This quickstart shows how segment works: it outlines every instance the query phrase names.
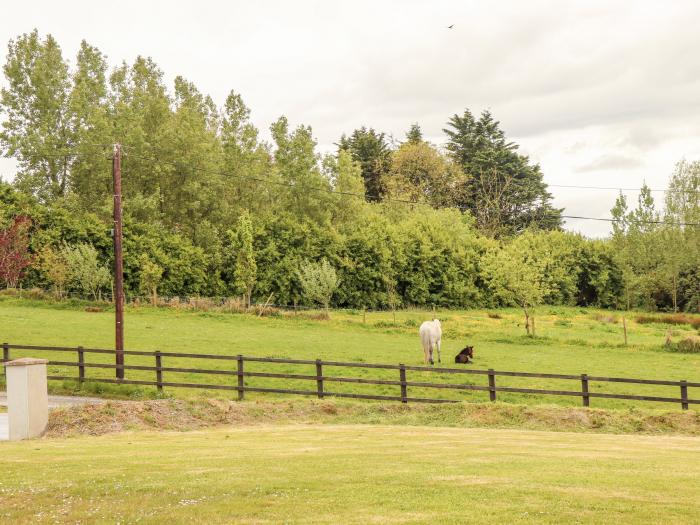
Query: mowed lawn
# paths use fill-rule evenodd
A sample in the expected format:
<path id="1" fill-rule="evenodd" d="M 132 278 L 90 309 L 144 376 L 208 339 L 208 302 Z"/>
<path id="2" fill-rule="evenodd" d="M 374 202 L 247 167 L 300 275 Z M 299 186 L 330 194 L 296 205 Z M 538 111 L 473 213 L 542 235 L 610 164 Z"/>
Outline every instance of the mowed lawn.
<path id="1" fill-rule="evenodd" d="M 698 523 L 700 519 L 700 442 L 699 438 L 602 435 L 499 430 L 380 426 L 296 426 L 226 428 L 188 433 L 134 433 L 1 444 L 3 474 L 0 483 L 0 521 L 7 523 L 563 523 Z"/>
<path id="2" fill-rule="evenodd" d="M 639 378 L 700 381 L 700 354 L 682 354 L 664 351 L 663 345 L 669 326 L 656 324 L 637 324 L 628 312 L 629 345 L 624 347 L 620 313 L 609 323 L 610 312 L 573 308 L 541 308 L 537 314 L 537 339 L 525 336 L 519 310 L 499 310 L 499 318 L 490 318 L 487 311 L 437 311 L 444 329 L 443 366 L 454 366 L 454 354 L 466 344 L 475 345 L 476 359 L 470 368 Z M 126 348 L 136 350 L 278 357 L 419 365 L 423 357 L 417 333 L 419 322 L 432 317 L 432 312 L 398 311 L 395 323 L 391 313 L 369 313 L 365 321 L 361 312 L 333 312 L 331 321 L 315 320 L 301 316 L 262 317 L 216 312 L 199 312 L 144 307 L 126 309 Z M 113 312 L 94 313 L 5 297 L 0 299 L 0 341 L 19 344 L 113 348 Z M 678 388 L 614 383 L 591 383 L 591 391 L 617 392 L 678 397 Z M 581 389 L 577 381 L 498 377 L 498 386 L 569 390 Z M 409 388 L 409 396 L 437 397 L 472 401 L 487 399 L 487 393 Z M 498 393 L 501 400 L 522 403 L 550 403 L 580 405 L 580 398 Z M 329 391 L 398 395 L 398 386 L 391 385 L 326 384 Z M 408 381 L 436 381 L 485 385 L 485 376 L 456 376 L 409 372 Z M 325 368 L 326 375 L 398 380 L 397 371 Z M 234 384 L 236 377 L 164 372 L 164 381 Z M 163 366 L 234 369 L 236 362 L 164 358 Z M 314 382 L 247 377 L 246 384 L 250 386 L 315 389 Z M 313 367 L 258 363 L 246 365 L 248 371 L 314 374 Z M 591 406 L 681 408 L 677 406 L 593 398 Z M 232 396 L 236 393 L 166 389 L 168 396 Z M 56 360 L 76 361 L 76 354 L 30 353 Z M 698 332 L 687 326 L 674 326 L 671 335 L 676 339 Z M 127 370 L 128 378 L 154 380 L 154 373 Z M 154 365 L 152 358 L 127 356 L 127 364 Z M 135 396 L 153 395 L 153 388 L 121 390 Z M 88 369 L 87 377 L 110 376 L 114 372 L 103 369 Z M 110 355 L 87 355 L 88 362 L 111 362 Z M 51 368 L 54 374 L 78 375 L 76 369 Z M 690 389 L 691 398 L 699 397 L 694 389 Z M 31 352 L 14 352 L 14 358 Z M 249 394 L 254 397 L 268 394 Z"/>

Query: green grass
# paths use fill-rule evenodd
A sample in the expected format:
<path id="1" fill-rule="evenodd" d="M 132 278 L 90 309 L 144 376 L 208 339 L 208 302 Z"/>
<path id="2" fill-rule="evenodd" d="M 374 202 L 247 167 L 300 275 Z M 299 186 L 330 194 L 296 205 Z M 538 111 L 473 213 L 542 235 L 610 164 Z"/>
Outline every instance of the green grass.
<path id="1" fill-rule="evenodd" d="M 444 328 L 443 365 L 454 366 L 453 355 L 467 343 L 475 346 L 476 359 L 471 368 L 539 372 L 696 381 L 700 380 L 700 355 L 668 352 L 662 347 L 669 326 L 654 324 L 638 324 L 628 318 L 629 346 L 624 347 L 621 323 L 609 323 L 596 317 L 609 317 L 609 312 L 559 307 L 551 309 L 544 307 L 537 312 L 537 338 L 528 338 L 524 333 L 521 313 L 516 310 L 499 310 L 500 319 L 489 318 L 485 310 L 438 312 Z M 422 364 L 422 354 L 416 328 L 420 321 L 431 317 L 431 312 L 409 311 L 398 312 L 395 325 L 390 312 L 368 314 L 366 325 L 360 312 L 334 312 L 330 321 L 312 320 L 301 316 L 262 317 L 214 312 L 197 312 L 144 307 L 127 309 L 126 318 L 126 344 L 129 349 L 316 359 L 384 363 Z M 0 296 L 0 340 L 18 344 L 113 347 L 113 316 L 112 312 L 90 313 L 74 306 L 37 302 Z M 591 390 L 678 397 L 677 388 L 613 383 L 591 383 Z M 577 390 L 578 382 L 545 379 L 497 378 L 500 386 Z M 581 404 L 578 398 L 499 393 L 499 400 L 521 403 L 555 403 L 571 406 Z M 470 401 L 484 400 L 485 393 L 457 392 L 413 388 L 408 390 L 411 396 L 447 397 Z M 389 385 L 377 386 L 345 384 L 332 384 L 333 391 L 398 395 L 398 387 Z M 225 376 L 164 373 L 165 381 L 232 383 L 234 378 Z M 399 379 L 395 371 L 328 368 L 325 374 Z M 164 366 L 234 368 L 233 362 L 163 358 Z M 312 389 L 316 386 L 310 382 L 248 378 L 247 385 Z M 131 389 L 94 386 L 85 388 L 89 392 L 149 397 L 155 395 L 153 389 Z M 315 372 L 309 367 L 250 363 L 248 370 L 285 372 L 306 374 Z M 677 408 L 672 405 L 593 399 L 592 406 L 611 407 L 645 406 L 651 408 Z M 234 394 L 169 389 L 166 394 L 184 397 Z M 484 376 L 443 376 L 443 381 L 485 384 Z M 673 326 L 675 339 L 697 332 L 688 326 Z M 437 378 L 432 374 L 409 372 L 409 380 L 429 381 Z M 127 371 L 130 378 L 153 379 L 153 373 Z M 127 363 L 153 365 L 152 359 L 127 357 Z M 87 376 L 111 375 L 108 370 L 90 369 Z M 110 357 L 91 355 L 88 360 L 108 362 Z M 31 354 L 57 359 L 59 354 Z M 75 355 L 62 355 L 62 359 L 75 360 Z"/>
<path id="2" fill-rule="evenodd" d="M 380 426 L 336 426 L 297 425 L 241 427 L 183 433 L 136 433 L 0 444 L 4 471 L 0 483 L 0 521 L 7 523 L 397 523 L 697 523 L 700 519 L 700 444 L 697 438 L 601 435 L 502 430 Z"/>

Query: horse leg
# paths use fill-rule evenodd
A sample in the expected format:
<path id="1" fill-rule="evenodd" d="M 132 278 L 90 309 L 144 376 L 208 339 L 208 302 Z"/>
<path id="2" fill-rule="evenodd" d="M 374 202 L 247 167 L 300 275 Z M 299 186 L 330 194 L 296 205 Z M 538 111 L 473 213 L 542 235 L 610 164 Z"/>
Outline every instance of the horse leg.
<path id="1" fill-rule="evenodd" d="M 429 349 L 430 347 L 430 357 L 429 361 L 430 365 L 434 365 L 433 354 L 433 345 L 431 342 Z"/>
<path id="2" fill-rule="evenodd" d="M 437 343 L 438 362 L 439 363 L 441 363 L 441 340 L 438 340 Z"/>

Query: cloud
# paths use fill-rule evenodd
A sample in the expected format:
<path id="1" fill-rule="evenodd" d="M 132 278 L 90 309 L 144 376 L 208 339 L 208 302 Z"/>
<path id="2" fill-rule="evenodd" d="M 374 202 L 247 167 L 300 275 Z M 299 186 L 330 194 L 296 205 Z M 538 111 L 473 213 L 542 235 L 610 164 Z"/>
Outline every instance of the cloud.
<path id="1" fill-rule="evenodd" d="M 643 166 L 643 162 L 637 157 L 629 157 L 622 155 L 608 154 L 610 155 L 604 155 L 586 164 L 576 167 L 575 171 L 579 173 L 606 170 L 616 170 L 634 168 L 641 166 Z"/>

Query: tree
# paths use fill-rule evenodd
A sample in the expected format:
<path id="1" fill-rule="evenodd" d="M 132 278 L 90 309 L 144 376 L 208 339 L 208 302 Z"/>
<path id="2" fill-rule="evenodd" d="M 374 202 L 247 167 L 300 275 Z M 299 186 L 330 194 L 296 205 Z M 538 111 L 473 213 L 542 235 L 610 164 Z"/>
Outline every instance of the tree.
<path id="1" fill-rule="evenodd" d="M 331 181 L 332 189 L 336 193 L 332 219 L 333 224 L 338 226 L 347 225 L 357 218 L 365 203 L 363 199 L 356 197 L 364 194 L 364 186 L 359 164 L 352 160 L 350 153 L 341 149 L 336 156 L 326 155 L 323 161 L 324 172 L 327 179 Z"/>
<path id="2" fill-rule="evenodd" d="M 81 243 L 74 246 L 65 246 L 61 251 L 68 265 L 70 273 L 70 281 L 74 287 L 80 290 L 86 295 L 90 295 L 96 300 L 101 297 L 101 292 L 111 284 L 111 274 L 108 268 L 100 263 L 98 259 L 98 253 L 93 245 L 85 243 Z"/>
<path id="3" fill-rule="evenodd" d="M 39 252 L 39 267 L 54 288 L 54 292 L 59 299 L 63 297 L 65 287 L 69 280 L 70 276 L 70 269 L 62 251 L 53 249 L 51 246 L 46 246 Z"/>
<path id="4" fill-rule="evenodd" d="M 407 143 L 413 144 L 417 144 L 423 141 L 422 132 L 420 126 L 416 123 L 411 125 L 409 130 L 406 134 L 406 139 Z"/>
<path id="5" fill-rule="evenodd" d="M 343 135 L 338 143 L 339 149 L 350 152 L 352 159 L 360 164 L 365 187 L 365 195 L 367 200 L 371 202 L 377 202 L 382 200 L 386 191 L 385 184 L 385 176 L 390 166 L 390 149 L 384 133 L 378 133 L 373 129 L 364 127 L 355 130 L 349 137 Z"/>
<path id="6" fill-rule="evenodd" d="M 244 210 L 240 217 L 237 232 L 237 248 L 235 268 L 234 274 L 237 285 L 245 291 L 246 304 L 250 309 L 252 293 L 256 282 L 257 274 L 257 268 L 253 244 L 253 231 L 251 218 L 248 211 Z"/>
<path id="7" fill-rule="evenodd" d="M 74 144 L 74 137 L 71 130 L 68 100 L 70 95 L 70 81 L 68 67 L 62 56 L 61 50 L 55 39 L 49 34 L 42 42 L 37 30 L 9 42 L 7 60 L 4 69 L 8 87 L 0 89 L 0 114 L 5 113 L 0 134 L 0 150 L 5 156 L 17 158 L 19 169 L 15 183 L 25 191 L 47 201 L 63 196 L 68 189 L 70 157 L 65 154 Z"/>
<path id="8" fill-rule="evenodd" d="M 151 298 L 151 304 L 156 307 L 158 303 L 157 296 L 157 289 L 162 279 L 163 273 L 163 268 L 151 260 L 146 254 L 142 254 L 140 261 L 140 272 L 139 276 L 140 280 L 140 290 L 144 293 L 150 294 Z"/>
<path id="9" fill-rule="evenodd" d="M 526 228 L 557 229 L 561 224 L 561 210 L 552 207 L 552 195 L 548 192 L 539 165 L 530 163 L 529 158 L 517 152 L 517 144 L 507 141 L 498 121 L 494 120 L 490 112 L 484 111 L 477 121 L 468 109 L 461 115 L 453 115 L 444 131 L 449 139 L 446 146 L 452 158 L 461 168 L 467 177 L 462 199 L 460 205 L 471 212 L 477 221 L 477 226 L 491 236 L 498 237 L 523 232 Z"/>
<path id="10" fill-rule="evenodd" d="M 310 301 L 322 304 L 328 316 L 330 302 L 334 292 L 338 287 L 340 283 L 335 270 L 325 257 L 320 263 L 310 262 L 306 262 L 299 268 L 299 279 L 306 298 Z"/>
<path id="11" fill-rule="evenodd" d="M 436 207 L 446 207 L 453 206 L 461 202 L 460 194 L 466 182 L 461 170 L 449 159 L 445 157 L 435 148 L 426 142 L 422 141 L 414 142 L 409 141 L 403 144 L 392 154 L 390 171 L 386 178 L 386 191 L 388 196 L 419 203 L 426 203 Z"/>
<path id="12" fill-rule="evenodd" d="M 681 295 L 677 302 L 674 298 L 674 309 L 680 305 L 687 310 L 695 309 L 700 312 L 700 247 L 700 228 L 686 225 L 700 223 L 700 161 L 690 162 L 683 160 L 676 165 L 666 195 L 664 228 L 667 232 L 663 252 L 668 255 L 666 270 L 675 278 L 674 297 Z"/>
<path id="13" fill-rule="evenodd" d="M 29 249 L 29 230 L 31 227 L 31 220 L 25 216 L 16 216 L 9 227 L 0 231 L 0 282 L 4 282 L 7 288 L 15 288 L 19 282 L 26 268 L 30 265 L 32 259 Z"/>
<path id="14" fill-rule="evenodd" d="M 528 232 L 522 236 L 530 236 L 522 242 L 514 242 L 503 245 L 487 253 L 483 263 L 484 272 L 488 277 L 490 287 L 504 304 L 516 304 L 522 308 L 525 316 L 525 327 L 528 335 L 534 336 L 534 324 L 532 320 L 532 312 L 534 308 L 542 303 L 546 296 L 551 290 L 547 282 L 546 268 L 552 265 L 554 261 L 549 253 L 545 251 L 536 252 L 531 249 L 538 244 L 530 242 L 534 233 Z"/>
<path id="15" fill-rule="evenodd" d="M 315 151 L 316 144 L 309 126 L 300 125 L 295 130 L 290 132 L 288 120 L 283 116 L 270 127 L 276 147 L 274 153 L 275 171 L 283 185 L 284 205 L 287 210 L 298 216 L 320 224 L 326 224 L 330 217 L 329 209 L 332 202 L 332 196 L 327 191 L 331 189 L 329 180 L 323 176 L 319 166 L 320 157 Z"/>

